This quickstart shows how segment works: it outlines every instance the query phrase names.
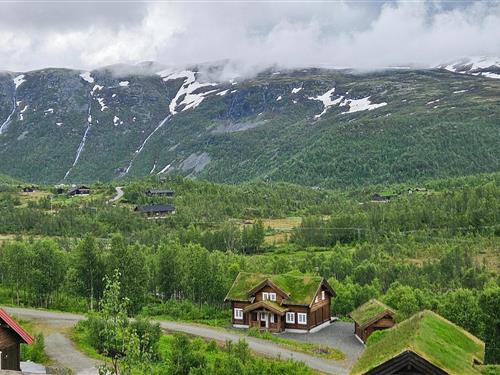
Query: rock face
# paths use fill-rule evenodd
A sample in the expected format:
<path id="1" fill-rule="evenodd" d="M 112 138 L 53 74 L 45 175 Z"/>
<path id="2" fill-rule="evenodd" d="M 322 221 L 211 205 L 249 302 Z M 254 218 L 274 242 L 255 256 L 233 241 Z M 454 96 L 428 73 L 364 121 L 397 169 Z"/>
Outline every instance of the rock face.
<path id="1" fill-rule="evenodd" d="M 362 74 L 345 71 L 312 69 L 292 71 L 268 71 L 250 79 L 225 82 L 210 80 L 196 69 L 144 71 L 123 66 L 87 72 L 63 69 L 50 69 L 21 73 L 0 72 L 0 172 L 21 179 L 39 183 L 108 181 L 114 179 L 169 173 L 176 173 L 223 182 L 236 183 L 258 179 L 287 181 L 306 185 L 330 187 L 366 183 L 383 183 L 493 171 L 499 169 L 498 133 L 500 80 L 483 75 L 455 74 L 465 65 L 446 65 L 446 69 L 373 72 Z"/>

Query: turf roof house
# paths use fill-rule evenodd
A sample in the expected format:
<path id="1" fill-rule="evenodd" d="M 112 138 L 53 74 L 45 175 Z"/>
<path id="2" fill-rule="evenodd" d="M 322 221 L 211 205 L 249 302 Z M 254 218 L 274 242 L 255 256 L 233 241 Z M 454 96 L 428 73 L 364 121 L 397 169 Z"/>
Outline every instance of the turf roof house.
<path id="1" fill-rule="evenodd" d="M 321 277 L 291 273 L 279 275 L 268 275 L 253 273 L 240 272 L 234 282 L 225 299 L 226 302 L 231 302 L 232 314 L 232 323 L 234 327 L 245 328 L 255 327 L 273 332 L 292 331 L 303 332 L 316 331 L 331 323 L 330 305 L 335 293 L 326 280 Z"/>
<path id="2" fill-rule="evenodd" d="M 354 334 L 364 343 L 366 343 L 367 339 L 374 331 L 381 330 L 393 327 L 395 325 L 395 321 L 394 317 L 395 313 L 390 307 L 375 299 L 372 299 L 360 306 L 355 310 L 349 314 L 351 318 L 355 323 Z"/>
<path id="3" fill-rule="evenodd" d="M 33 340 L 31 336 L 18 325 L 4 310 L 0 309 L 0 370 L 7 370 L 20 371 L 20 344 L 32 344 Z"/>
<path id="4" fill-rule="evenodd" d="M 431 311 L 423 311 L 381 333 L 381 337 L 370 344 L 355 364 L 351 371 L 351 375 L 481 375 L 481 370 L 475 365 L 483 362 L 485 346 L 483 342 L 466 331 Z"/>

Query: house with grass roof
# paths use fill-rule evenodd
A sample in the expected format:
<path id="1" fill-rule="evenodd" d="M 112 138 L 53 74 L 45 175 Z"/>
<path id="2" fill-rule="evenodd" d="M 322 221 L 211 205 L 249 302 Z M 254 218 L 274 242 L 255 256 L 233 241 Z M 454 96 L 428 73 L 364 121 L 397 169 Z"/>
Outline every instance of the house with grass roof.
<path id="1" fill-rule="evenodd" d="M 389 329 L 372 336 L 368 342 L 367 348 L 355 364 L 351 371 L 350 375 L 466 375 L 482 374 L 477 365 L 483 363 L 485 345 L 481 340 L 432 311 L 423 311 Z"/>
<path id="2" fill-rule="evenodd" d="M 324 278 L 318 276 L 306 275 L 299 273 L 290 273 L 278 275 L 269 275 L 254 273 L 240 272 L 237 276 L 226 297 L 224 302 L 230 302 L 232 310 L 232 323 L 235 328 L 256 328 L 273 332 L 291 331 L 300 332 L 315 332 L 331 323 L 331 299 L 335 296 L 335 292 Z"/>
<path id="3" fill-rule="evenodd" d="M 393 327 L 395 324 L 395 311 L 383 303 L 375 299 L 371 299 L 350 313 L 349 316 L 355 323 L 354 333 L 359 340 L 365 343 L 370 335 L 375 331 L 387 329 Z"/>

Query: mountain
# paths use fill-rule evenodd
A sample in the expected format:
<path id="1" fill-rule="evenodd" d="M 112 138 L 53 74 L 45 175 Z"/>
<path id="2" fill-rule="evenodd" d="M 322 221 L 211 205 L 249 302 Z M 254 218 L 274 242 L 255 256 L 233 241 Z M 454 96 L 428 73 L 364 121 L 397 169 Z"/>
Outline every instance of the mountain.
<path id="1" fill-rule="evenodd" d="M 22 73 L 0 72 L 0 172 L 20 179 L 41 183 L 106 181 L 154 174 L 177 173 L 218 182 L 233 183 L 256 180 L 285 181 L 311 186 L 332 187 L 370 183 L 417 181 L 425 178 L 454 176 L 499 170 L 500 160 L 499 147 L 500 81 L 478 73 L 476 64 L 469 67 L 470 74 L 456 74 L 448 69 L 412 70 L 388 70 L 361 74 L 347 70 L 306 69 L 296 70 L 270 69 L 253 77 L 224 81 L 224 65 L 202 65 L 185 70 L 146 63 L 138 66 L 111 66 L 89 72 L 64 69 L 46 69 Z"/>
<path id="2" fill-rule="evenodd" d="M 438 68 L 445 69 L 452 72 L 463 74 L 469 74 L 471 75 L 488 77 L 489 78 L 500 79 L 500 58 L 495 58 L 483 56 L 476 56 L 474 57 L 469 57 L 463 58 L 459 60 L 439 65 Z"/>

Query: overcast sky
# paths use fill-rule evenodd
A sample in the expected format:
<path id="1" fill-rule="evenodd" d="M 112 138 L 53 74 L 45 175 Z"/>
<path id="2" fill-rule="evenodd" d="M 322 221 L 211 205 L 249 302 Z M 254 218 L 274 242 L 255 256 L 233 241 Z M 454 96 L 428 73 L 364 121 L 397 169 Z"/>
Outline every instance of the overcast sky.
<path id="1" fill-rule="evenodd" d="M 47 67 L 66 67 L 88 69 L 116 63 L 132 63 L 149 60 L 176 65 L 231 59 L 243 62 L 248 66 L 263 66 L 276 64 L 288 67 L 311 66 L 345 66 L 370 69 L 411 63 L 419 65 L 433 65 L 463 56 L 476 55 L 500 56 L 500 1 L 404 1 L 256 2 L 191 2 L 47 1 L 7 2 L 0 0 L 0 69 L 23 71 Z"/>

